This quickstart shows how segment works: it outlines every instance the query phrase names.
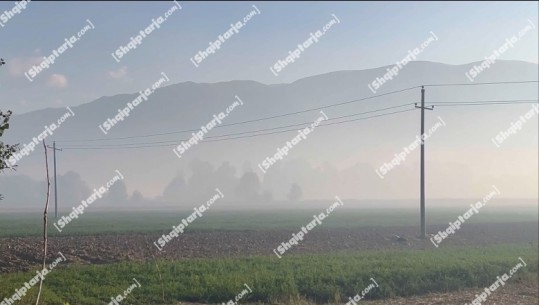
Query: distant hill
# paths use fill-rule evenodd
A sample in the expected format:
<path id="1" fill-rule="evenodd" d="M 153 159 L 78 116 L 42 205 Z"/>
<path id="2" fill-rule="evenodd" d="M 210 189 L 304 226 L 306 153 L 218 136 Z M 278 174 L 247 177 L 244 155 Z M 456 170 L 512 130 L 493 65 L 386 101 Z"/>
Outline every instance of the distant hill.
<path id="1" fill-rule="evenodd" d="M 199 83 L 187 82 L 168 85 L 160 89 L 131 111 L 130 116 L 115 126 L 105 136 L 98 126 L 139 95 L 134 93 L 103 97 L 79 106 L 70 107 L 76 115 L 68 119 L 47 141 L 57 140 L 61 149 L 85 144 L 88 149 L 78 150 L 66 149 L 58 154 L 59 173 L 75 171 L 92 187 L 101 184 L 114 175 L 114 170 L 119 169 L 126 177 L 125 182 L 130 191 L 137 189 L 149 197 L 159 195 L 178 170 L 189 170 L 189 163 L 195 158 L 218 165 L 227 160 L 242 170 L 250 169 L 262 176 L 256 164 L 272 154 L 297 132 L 218 142 L 204 142 L 188 150 L 180 160 L 172 151 L 172 146 L 189 137 L 190 133 L 112 140 L 108 139 L 200 128 L 235 101 L 236 94 L 245 104 L 235 109 L 223 123 L 231 123 L 315 108 L 374 95 L 367 85 L 387 71 L 388 67 L 356 71 L 338 71 L 304 78 L 288 84 L 267 85 L 247 80 L 213 83 Z M 419 111 L 410 112 L 339 125 L 321 127 L 310 134 L 307 140 L 294 147 L 284 161 L 274 167 L 274 181 L 266 181 L 281 194 L 287 191 L 289 183 L 299 182 L 308 198 L 330 198 L 339 191 L 345 197 L 369 198 L 414 197 L 417 193 L 417 152 L 400 168 L 383 180 L 374 174 L 374 168 L 389 160 L 419 134 Z M 520 189 L 507 186 L 507 196 L 529 198 L 537 189 L 537 180 L 533 180 L 533 173 L 519 165 L 511 169 L 508 165 L 515 160 L 526 160 L 537 148 L 537 117 L 501 149 L 494 147 L 490 139 L 529 109 L 531 105 L 513 106 L 461 107 L 438 107 L 428 112 L 426 126 L 431 127 L 440 115 L 448 124 L 431 139 L 427 148 L 430 195 L 445 198 L 453 196 L 461 198 L 481 194 L 481 190 L 467 188 L 472 182 L 488 176 L 497 181 L 485 181 L 485 193 L 491 184 L 524 178 Z M 537 99 L 538 88 L 536 83 L 488 86 L 426 87 L 426 102 Z M 411 62 L 401 70 L 397 77 L 383 85 L 376 95 L 424 84 L 470 83 L 465 74 L 475 63 L 464 65 L 452 65 L 430 62 Z M 66 108 L 47 108 L 22 114 L 14 114 L 5 142 L 26 144 L 66 112 Z M 330 118 L 420 101 L 420 92 L 419 88 L 399 93 L 325 109 L 325 113 Z M 538 65 L 519 61 L 499 61 L 478 76 L 475 82 L 538 80 Z M 214 129 L 207 136 L 211 136 L 313 121 L 321 114 L 314 111 L 292 116 Z M 43 180 L 43 154 L 40 148 L 19 162 L 18 173 Z M 168 140 L 171 146 L 116 150 L 100 149 L 117 143 L 139 143 L 143 146 L 167 145 Z M 326 173 L 335 172 L 332 178 L 316 176 L 317 169 L 324 168 Z M 105 139 L 99 141 L 67 142 L 61 140 Z M 530 158 L 530 167 L 537 169 L 537 159 Z M 493 168 L 493 162 L 507 165 Z M 413 109 L 413 105 L 397 109 Z M 286 168 L 278 168 L 283 164 L 288 164 Z"/>

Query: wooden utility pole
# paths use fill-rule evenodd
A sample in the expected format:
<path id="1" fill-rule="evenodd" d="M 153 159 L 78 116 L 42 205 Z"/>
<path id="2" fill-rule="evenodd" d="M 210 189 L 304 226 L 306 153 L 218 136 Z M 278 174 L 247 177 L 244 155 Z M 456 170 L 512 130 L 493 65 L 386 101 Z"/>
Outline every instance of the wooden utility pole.
<path id="1" fill-rule="evenodd" d="M 425 207 L 425 168 L 424 161 L 425 157 L 424 142 L 424 121 L 425 123 L 424 114 L 424 109 L 433 110 L 433 106 L 429 107 L 425 107 L 424 103 L 425 101 L 425 90 L 423 85 L 421 88 L 421 105 L 419 108 L 416 104 L 415 107 L 421 109 L 421 125 L 420 129 L 421 131 L 420 138 L 421 136 L 420 157 L 420 217 L 421 221 L 420 236 L 422 239 L 426 238 L 426 230 Z"/>
<path id="2" fill-rule="evenodd" d="M 53 145 L 52 147 L 48 146 L 47 147 L 53 150 L 53 156 L 54 176 L 54 189 L 55 209 L 55 217 L 57 220 L 58 216 L 58 212 L 57 197 L 57 179 L 56 160 L 56 152 L 57 150 L 62 151 L 62 149 L 57 149 L 55 143 L 55 141 L 53 141 Z"/>

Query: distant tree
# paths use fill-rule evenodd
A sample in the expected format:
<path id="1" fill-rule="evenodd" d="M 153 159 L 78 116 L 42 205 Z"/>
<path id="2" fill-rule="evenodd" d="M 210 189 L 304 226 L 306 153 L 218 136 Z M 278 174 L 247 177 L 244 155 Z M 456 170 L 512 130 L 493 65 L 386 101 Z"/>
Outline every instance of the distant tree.
<path id="1" fill-rule="evenodd" d="M 244 200 L 255 200 L 259 199 L 259 195 L 261 184 L 258 177 L 253 171 L 244 173 L 242 177 L 240 178 L 238 186 L 236 188 L 236 194 L 239 199 Z"/>
<path id="2" fill-rule="evenodd" d="M 167 201 L 172 202 L 176 202 L 181 200 L 185 200 L 186 199 L 181 197 L 184 193 L 186 188 L 186 183 L 184 177 L 183 172 L 179 171 L 176 175 L 168 184 L 165 188 L 163 192 L 163 198 Z"/>
<path id="3" fill-rule="evenodd" d="M 236 176 L 236 168 L 229 163 L 230 162 L 225 161 L 218 167 L 214 174 L 215 187 L 219 188 L 223 193 L 227 200 L 232 200 L 236 199 L 235 196 L 235 188 L 238 184 L 238 180 L 239 180 Z"/>
<path id="4" fill-rule="evenodd" d="M 65 202 L 79 202 L 84 199 L 88 198 L 92 191 L 85 181 L 81 177 L 79 174 L 73 171 L 69 171 L 62 175 L 58 175 L 58 184 L 62 186 L 61 190 L 61 194 L 59 194 L 59 200 L 61 195 L 61 200 Z"/>
<path id="5" fill-rule="evenodd" d="M 186 195 L 188 196 L 187 201 L 194 201 L 207 200 L 207 195 L 213 193 L 215 188 L 217 187 L 215 180 L 215 172 L 214 168 L 212 164 L 206 161 L 202 161 L 198 159 L 193 159 L 190 163 L 190 170 L 192 174 L 189 178 L 187 182 L 188 187 L 189 191 Z"/>
<path id="6" fill-rule="evenodd" d="M 287 196 L 287 198 L 291 201 L 297 202 L 297 201 L 301 200 L 303 193 L 303 192 L 301 188 L 297 183 L 293 183 Z"/>
<path id="7" fill-rule="evenodd" d="M 141 192 L 137 190 L 135 190 L 132 195 L 130 199 L 131 202 L 136 203 L 141 203 L 145 200 Z"/>
<path id="8" fill-rule="evenodd" d="M 118 180 L 109 188 L 107 197 L 111 204 L 112 203 L 124 203 L 127 201 L 128 197 L 127 189 L 125 184 L 122 180 Z"/>

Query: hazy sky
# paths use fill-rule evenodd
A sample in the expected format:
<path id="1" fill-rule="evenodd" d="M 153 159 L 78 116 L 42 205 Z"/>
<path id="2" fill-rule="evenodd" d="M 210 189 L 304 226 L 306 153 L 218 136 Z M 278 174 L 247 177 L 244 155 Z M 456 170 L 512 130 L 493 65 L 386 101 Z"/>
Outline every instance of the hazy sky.
<path id="1" fill-rule="evenodd" d="M 102 96 L 138 91 L 152 83 L 161 72 L 165 72 L 173 83 L 186 81 L 213 82 L 241 79 L 271 83 L 290 82 L 308 76 L 338 70 L 363 69 L 393 64 L 407 55 L 408 50 L 417 47 L 434 33 L 440 39 L 430 44 L 416 59 L 454 64 L 461 64 L 481 60 L 531 22 L 538 26 L 538 2 L 461 2 L 457 3 L 343 2 L 285 2 L 275 3 L 263 2 L 207 3 L 181 2 L 182 9 L 174 12 L 159 28 L 148 35 L 136 49 L 130 51 L 117 63 L 111 54 L 175 4 L 170 2 L 30 2 L 24 10 L 10 19 L 0 30 L 0 56 L 8 62 L 0 71 L 0 79 L 2 107 L 11 109 L 19 113 L 47 107 L 56 107 L 86 103 Z M 333 18 L 333 13 L 340 21 L 290 65 L 275 77 L 268 68 L 309 37 L 310 33 L 320 29 Z M 64 43 L 64 39 L 74 35 L 87 24 L 88 18 L 94 26 L 75 45 L 59 56 L 51 67 L 43 71 L 31 82 L 24 76 L 24 72 Z M 222 44 L 221 48 L 204 60 L 197 69 L 189 59 L 205 48 L 253 9 L 253 4 L 260 10 L 244 27 Z M 538 62 L 538 37 L 536 28 L 499 58 Z M 15 2 L 1 2 L 0 11 L 10 10 L 15 6 Z"/>

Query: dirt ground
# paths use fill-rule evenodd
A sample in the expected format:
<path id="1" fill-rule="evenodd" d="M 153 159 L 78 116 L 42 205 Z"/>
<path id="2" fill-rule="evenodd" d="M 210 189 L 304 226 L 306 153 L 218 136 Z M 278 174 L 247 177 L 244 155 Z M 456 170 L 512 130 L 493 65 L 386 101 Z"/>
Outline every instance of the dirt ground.
<path id="1" fill-rule="evenodd" d="M 104 264 L 125 261 L 150 261 L 152 253 L 158 258 L 173 260 L 195 258 L 242 257 L 260 255 L 274 255 L 272 250 L 285 241 L 289 240 L 294 232 L 286 230 L 265 230 L 261 231 L 222 231 L 188 232 L 180 235 L 165 246 L 161 253 L 153 244 L 161 236 L 158 234 L 138 234 L 49 237 L 49 252 L 51 260 L 56 258 L 58 252 L 62 252 L 68 259 L 68 263 L 91 264 Z M 417 227 L 378 227 L 354 229 L 325 229 L 321 227 L 309 232 L 303 241 L 286 254 L 292 253 L 301 254 L 328 253 L 344 250 L 418 249 L 435 249 L 434 245 L 428 240 L 417 239 Z M 478 246 L 505 243 L 530 242 L 537 245 L 538 237 L 538 222 L 530 223 L 484 224 L 468 224 L 451 237 L 443 241 L 439 248 L 450 246 Z M 25 271 L 41 262 L 42 237 L 13 237 L 9 238 L 0 238 L 0 274 L 18 271 Z M 435 232 L 446 228 L 440 227 L 429 227 L 429 232 Z M 403 237 L 398 239 L 394 235 Z"/>

